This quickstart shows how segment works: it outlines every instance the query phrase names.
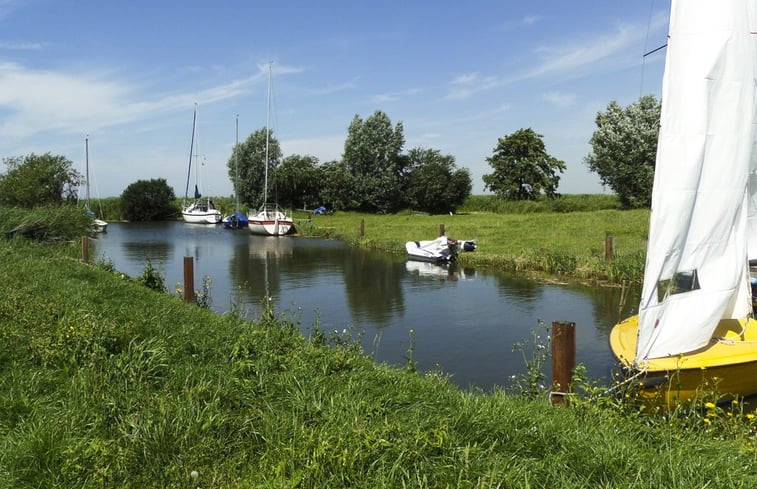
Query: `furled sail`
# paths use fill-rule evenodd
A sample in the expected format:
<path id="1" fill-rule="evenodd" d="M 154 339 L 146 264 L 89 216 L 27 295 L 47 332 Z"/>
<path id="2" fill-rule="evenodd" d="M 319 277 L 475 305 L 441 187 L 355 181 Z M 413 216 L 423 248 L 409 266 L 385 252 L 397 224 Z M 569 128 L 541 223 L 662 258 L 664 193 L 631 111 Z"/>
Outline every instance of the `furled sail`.
<path id="1" fill-rule="evenodd" d="M 657 153 L 646 267 L 641 300 L 636 362 L 693 351 L 707 345 L 720 319 L 746 317 L 751 311 L 747 261 L 749 203 L 748 180 L 754 169 L 755 99 L 755 42 L 752 26 L 757 0 L 672 0 L 669 35 L 663 87 L 661 122 Z"/>

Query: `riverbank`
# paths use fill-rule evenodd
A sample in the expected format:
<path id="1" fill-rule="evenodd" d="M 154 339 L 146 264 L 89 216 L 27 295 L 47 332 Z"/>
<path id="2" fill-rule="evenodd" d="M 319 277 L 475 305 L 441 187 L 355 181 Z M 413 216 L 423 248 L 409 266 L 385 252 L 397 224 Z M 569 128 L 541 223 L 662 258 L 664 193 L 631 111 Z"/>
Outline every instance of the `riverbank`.
<path id="1" fill-rule="evenodd" d="M 752 487 L 757 483 L 754 418 L 733 409 L 673 413 L 664 418 L 642 414 L 614 398 L 575 399 L 569 408 L 550 408 L 544 396 L 530 398 L 499 390 L 491 394 L 459 391 L 442 376 L 415 372 L 411 349 L 404 369 L 375 363 L 347 338 L 317 332 L 305 339 L 291 319 L 270 311 L 252 323 L 230 315 L 219 316 L 167 293 L 154 292 L 106 265 L 92 266 L 79 262 L 75 244 L 64 255 L 59 248 L 18 240 L 0 240 L 0 396 L 0 474 L 6 487 L 331 487 L 635 487 L 639 488 Z"/>
<path id="2" fill-rule="evenodd" d="M 442 229 L 451 237 L 464 240 L 475 239 L 479 247 L 474 253 L 460 253 L 461 265 L 480 266 L 518 272 L 538 272 L 588 281 L 614 284 L 642 282 L 649 214 L 649 210 L 604 210 L 561 213 L 547 212 L 520 214 L 505 214 L 478 212 L 450 215 L 421 215 L 408 212 L 392 215 L 378 215 L 347 212 L 340 212 L 330 215 L 313 215 L 300 212 L 295 214 L 297 231 L 300 235 L 340 239 L 355 245 L 405 254 L 406 241 L 435 239 Z M 612 255 L 608 261 L 606 253 L 610 236 Z"/>

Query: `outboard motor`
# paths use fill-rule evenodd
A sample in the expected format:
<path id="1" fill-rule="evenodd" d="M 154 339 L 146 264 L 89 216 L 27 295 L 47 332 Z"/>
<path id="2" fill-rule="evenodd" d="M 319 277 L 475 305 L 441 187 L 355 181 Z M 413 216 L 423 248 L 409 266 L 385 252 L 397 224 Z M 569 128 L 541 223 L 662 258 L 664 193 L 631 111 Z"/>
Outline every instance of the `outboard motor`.
<path id="1" fill-rule="evenodd" d="M 456 261 L 458 253 L 459 248 L 458 241 L 454 239 L 448 239 L 447 241 L 447 245 L 449 252 L 449 256 L 448 260 L 451 261 Z"/>

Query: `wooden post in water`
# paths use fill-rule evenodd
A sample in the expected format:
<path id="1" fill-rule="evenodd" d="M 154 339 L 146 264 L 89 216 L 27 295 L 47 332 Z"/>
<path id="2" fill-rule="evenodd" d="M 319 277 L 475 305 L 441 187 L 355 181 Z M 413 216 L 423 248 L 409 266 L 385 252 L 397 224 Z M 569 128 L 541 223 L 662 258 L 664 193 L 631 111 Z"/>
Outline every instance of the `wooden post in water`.
<path id="1" fill-rule="evenodd" d="M 183 261 L 184 281 L 184 298 L 185 302 L 189 303 L 194 302 L 194 285 L 193 262 L 193 257 L 189 257 L 185 256 Z"/>
<path id="2" fill-rule="evenodd" d="M 611 235 L 607 235 L 605 239 L 605 261 L 611 261 L 613 257 L 613 238 Z"/>
<path id="3" fill-rule="evenodd" d="M 446 235 L 445 226 L 442 222 L 439 227 L 439 235 L 440 237 Z"/>
<path id="4" fill-rule="evenodd" d="M 360 235 L 362 239 L 365 235 L 365 220 L 363 219 L 361 219 L 360 226 Z"/>
<path id="5" fill-rule="evenodd" d="M 575 364 L 576 355 L 575 350 L 576 346 L 575 339 L 575 323 L 571 322 L 552 322 L 552 376 L 553 380 L 550 398 L 553 405 L 567 403 L 568 402 L 567 393 L 569 389 Z"/>
<path id="6" fill-rule="evenodd" d="M 81 243 L 82 255 L 82 261 L 85 263 L 89 263 L 89 240 L 88 236 L 83 236 L 82 239 Z"/>

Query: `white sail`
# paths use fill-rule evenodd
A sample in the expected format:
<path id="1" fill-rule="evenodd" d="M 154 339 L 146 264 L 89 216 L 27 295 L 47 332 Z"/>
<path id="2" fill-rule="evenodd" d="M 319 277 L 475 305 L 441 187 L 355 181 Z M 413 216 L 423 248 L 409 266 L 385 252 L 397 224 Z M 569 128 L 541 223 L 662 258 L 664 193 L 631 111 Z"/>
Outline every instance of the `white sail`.
<path id="1" fill-rule="evenodd" d="M 646 268 L 641 300 L 636 362 L 693 351 L 707 345 L 720 318 L 746 317 L 751 311 L 747 261 L 748 178 L 753 168 L 755 109 L 755 46 L 751 26 L 756 0 L 672 0 L 670 24 L 663 88 L 661 121 L 656 164 Z"/>

